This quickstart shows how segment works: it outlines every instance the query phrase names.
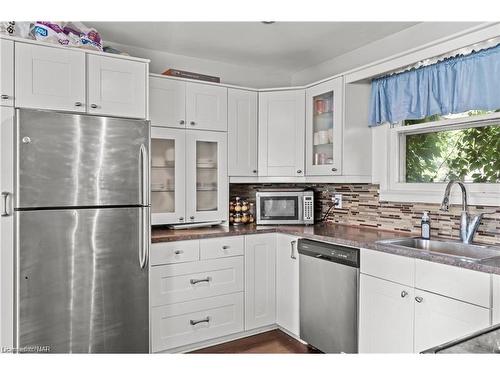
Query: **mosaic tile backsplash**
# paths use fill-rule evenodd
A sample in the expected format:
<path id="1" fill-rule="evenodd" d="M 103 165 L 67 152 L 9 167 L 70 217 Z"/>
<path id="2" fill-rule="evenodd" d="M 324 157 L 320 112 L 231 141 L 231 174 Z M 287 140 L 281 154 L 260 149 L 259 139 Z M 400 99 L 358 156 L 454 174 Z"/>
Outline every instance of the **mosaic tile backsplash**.
<path id="1" fill-rule="evenodd" d="M 332 209 L 324 221 L 386 230 L 412 233 L 420 236 L 420 224 L 423 211 L 429 211 L 431 220 L 431 236 L 436 236 L 459 239 L 460 205 L 451 205 L 449 212 L 440 212 L 438 204 L 388 202 L 379 200 L 379 186 L 374 184 L 237 184 L 230 184 L 230 196 L 243 196 L 255 203 L 255 192 L 259 189 L 270 187 L 276 188 L 307 187 L 315 190 L 315 221 L 319 222 L 326 213 L 331 204 L 330 194 L 338 193 L 342 194 L 343 204 L 342 209 Z M 487 211 L 495 211 L 495 213 L 485 215 L 473 241 L 488 244 L 500 244 L 500 206 L 491 207 L 479 206 L 470 206 L 469 210 L 472 214 Z"/>

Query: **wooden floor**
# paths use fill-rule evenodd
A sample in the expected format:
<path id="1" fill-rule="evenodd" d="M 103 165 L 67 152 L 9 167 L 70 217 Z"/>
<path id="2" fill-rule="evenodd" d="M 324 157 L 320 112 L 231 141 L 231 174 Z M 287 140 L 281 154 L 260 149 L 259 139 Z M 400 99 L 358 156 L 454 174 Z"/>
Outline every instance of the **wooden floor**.
<path id="1" fill-rule="evenodd" d="M 319 353 L 319 351 L 313 348 L 307 346 L 279 330 L 273 330 L 271 331 L 255 335 L 225 343 L 213 346 L 192 352 L 192 353 L 213 354 L 228 354 L 232 353 L 249 354 L 279 354 L 294 353 L 298 354 L 307 353 Z"/>

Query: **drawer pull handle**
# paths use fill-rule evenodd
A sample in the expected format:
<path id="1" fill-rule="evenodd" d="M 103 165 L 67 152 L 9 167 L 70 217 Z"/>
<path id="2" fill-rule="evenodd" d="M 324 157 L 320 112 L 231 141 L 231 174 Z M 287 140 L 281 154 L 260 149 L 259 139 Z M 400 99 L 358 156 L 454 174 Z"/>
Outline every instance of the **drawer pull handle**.
<path id="1" fill-rule="evenodd" d="M 222 248 L 224 250 L 226 250 L 230 248 L 231 247 L 227 245 L 223 245 Z"/>
<path id="2" fill-rule="evenodd" d="M 174 253 L 175 255 L 179 255 L 184 253 L 184 251 L 182 250 L 175 250 Z"/>
<path id="3" fill-rule="evenodd" d="M 203 279 L 191 279 L 190 282 L 192 285 L 195 285 L 199 283 L 205 282 L 209 282 L 211 281 L 211 277 L 207 277 Z"/>
<path id="4" fill-rule="evenodd" d="M 206 318 L 198 320 L 190 320 L 190 325 L 194 326 L 195 325 L 202 323 L 208 323 L 210 322 L 210 318 L 208 315 Z"/>
<path id="5" fill-rule="evenodd" d="M 416 298 L 415 296 L 415 300 L 417 303 L 421 303 L 423 301 L 423 297 L 417 296 Z"/>

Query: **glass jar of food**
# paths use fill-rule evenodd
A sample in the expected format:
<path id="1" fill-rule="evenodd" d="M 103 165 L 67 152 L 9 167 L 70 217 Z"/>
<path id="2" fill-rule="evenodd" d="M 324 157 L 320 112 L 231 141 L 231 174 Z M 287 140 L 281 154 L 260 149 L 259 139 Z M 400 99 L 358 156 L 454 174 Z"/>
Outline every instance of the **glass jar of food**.
<path id="1" fill-rule="evenodd" d="M 242 211 L 242 207 L 240 198 L 238 197 L 235 198 L 234 211 L 236 212 L 240 212 Z"/>
<path id="2" fill-rule="evenodd" d="M 246 212 L 245 211 L 242 215 L 241 219 L 241 223 L 243 224 L 247 224 L 249 221 L 249 214 Z"/>
<path id="3" fill-rule="evenodd" d="M 234 221 L 233 219 L 234 224 L 241 224 L 242 216 L 240 213 L 235 213 L 234 216 Z"/>

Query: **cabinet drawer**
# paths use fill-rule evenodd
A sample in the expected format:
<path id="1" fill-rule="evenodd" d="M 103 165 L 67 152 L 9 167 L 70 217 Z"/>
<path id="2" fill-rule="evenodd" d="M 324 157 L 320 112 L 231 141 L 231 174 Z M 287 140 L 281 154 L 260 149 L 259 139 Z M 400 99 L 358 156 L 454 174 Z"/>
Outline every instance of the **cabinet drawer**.
<path id="1" fill-rule="evenodd" d="M 360 272 L 366 274 L 392 281 L 402 284 L 412 286 L 414 285 L 415 265 L 415 259 L 367 249 L 361 249 Z"/>
<path id="2" fill-rule="evenodd" d="M 152 350 L 155 352 L 190 344 L 238 332 L 243 330 L 243 292 L 222 296 L 152 308 Z"/>
<path id="3" fill-rule="evenodd" d="M 199 243 L 198 239 L 193 241 L 181 241 L 161 243 L 153 243 L 151 247 L 151 252 L 150 259 L 151 265 L 171 264 L 172 263 L 190 262 L 199 260 Z"/>
<path id="4" fill-rule="evenodd" d="M 242 255 L 244 254 L 244 236 L 238 237 L 227 237 L 208 239 L 200 241 L 200 259 L 208 259 L 228 257 Z"/>
<path id="5" fill-rule="evenodd" d="M 461 268 L 417 259 L 416 262 L 415 284 L 416 288 L 425 290 L 460 300 L 489 308 L 491 307 L 491 276 L 485 273 Z"/>
<path id="6" fill-rule="evenodd" d="M 243 291 L 243 257 L 232 257 L 219 259 L 207 260 L 189 263 L 176 264 L 153 267 L 150 273 L 150 280 L 151 300 L 152 306 L 158 306 L 197 299 Z"/>

